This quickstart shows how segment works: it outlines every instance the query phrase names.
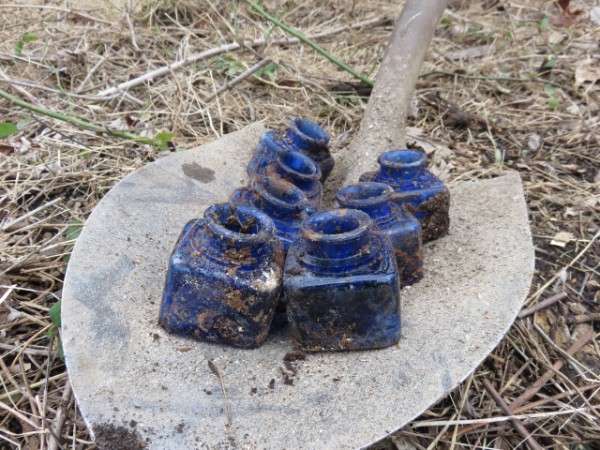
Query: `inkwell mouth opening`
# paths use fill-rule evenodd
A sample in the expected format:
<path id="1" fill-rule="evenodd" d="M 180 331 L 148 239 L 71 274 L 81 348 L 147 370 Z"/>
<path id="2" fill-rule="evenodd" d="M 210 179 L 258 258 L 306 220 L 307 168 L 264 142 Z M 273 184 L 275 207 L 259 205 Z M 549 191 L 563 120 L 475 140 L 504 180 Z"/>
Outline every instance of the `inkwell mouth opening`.
<path id="1" fill-rule="evenodd" d="M 345 260 L 355 258 L 363 254 L 362 250 L 368 247 L 370 229 L 372 222 L 369 216 L 364 212 L 354 209 L 337 209 L 319 213 L 312 216 L 302 224 L 300 232 L 307 245 L 307 253 L 318 260 L 322 259 Z"/>
<path id="2" fill-rule="evenodd" d="M 391 187 L 383 183 L 371 182 L 363 182 L 350 185 L 343 188 L 336 194 L 336 199 L 339 204 L 346 208 L 366 208 L 378 206 L 391 200 L 394 191 Z"/>
<path id="3" fill-rule="evenodd" d="M 274 176 L 267 177 L 263 176 L 256 176 L 253 181 L 253 187 L 256 193 L 274 212 L 286 214 L 298 214 L 305 210 L 307 206 L 307 198 L 303 191 L 291 183 L 278 177 Z"/>
<path id="4" fill-rule="evenodd" d="M 378 160 L 383 169 L 387 170 L 391 173 L 406 176 L 415 175 L 422 171 L 425 166 L 426 160 L 426 156 L 423 152 L 416 150 L 394 150 L 383 153 L 379 156 Z"/>
<path id="5" fill-rule="evenodd" d="M 299 152 L 288 150 L 282 150 L 277 154 L 276 159 L 284 171 L 291 174 L 294 177 L 305 181 L 318 180 L 321 178 L 321 172 L 319 166 L 309 157 Z"/>
<path id="6" fill-rule="evenodd" d="M 273 153 L 278 152 L 284 149 L 284 145 L 281 140 L 281 132 L 277 131 L 269 130 L 262 134 L 261 143 L 268 151 L 272 152 L 271 157 L 271 162 L 273 159 Z"/>
<path id="7" fill-rule="evenodd" d="M 206 210 L 204 216 L 211 231 L 221 240 L 223 244 L 235 246 L 244 245 L 254 245 L 263 244 L 272 239 L 275 233 L 272 221 L 263 213 L 254 208 L 247 206 L 240 206 L 229 203 L 220 203 L 211 206 Z"/>
<path id="8" fill-rule="evenodd" d="M 290 128 L 291 131 L 302 139 L 308 144 L 315 145 L 327 146 L 329 142 L 329 137 L 323 129 L 315 123 L 309 120 L 300 118 L 296 118 L 292 120 Z"/>

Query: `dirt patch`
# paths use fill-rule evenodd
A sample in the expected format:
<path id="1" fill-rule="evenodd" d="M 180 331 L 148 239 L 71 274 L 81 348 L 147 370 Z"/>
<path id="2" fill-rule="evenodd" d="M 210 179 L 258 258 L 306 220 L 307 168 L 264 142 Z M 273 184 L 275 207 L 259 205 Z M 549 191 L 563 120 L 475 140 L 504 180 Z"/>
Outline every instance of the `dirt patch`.
<path id="1" fill-rule="evenodd" d="M 197 163 L 186 163 L 181 166 L 183 172 L 187 176 L 203 183 L 208 183 L 215 180 L 215 173 L 212 169 L 204 167 Z"/>
<path id="2" fill-rule="evenodd" d="M 450 194 L 447 189 L 440 192 L 426 201 L 420 204 L 418 208 L 411 208 L 411 205 L 407 203 L 404 206 L 406 210 L 412 213 L 425 213 L 425 219 L 421 221 L 423 236 L 423 242 L 428 242 L 439 238 L 445 236 L 448 232 L 450 224 L 449 214 L 450 198 Z"/>
<path id="3" fill-rule="evenodd" d="M 93 429 L 96 440 L 96 445 L 99 450 L 143 450 L 147 448 L 147 443 L 139 434 L 135 429 L 113 424 L 102 424 L 98 425 L 94 425 Z"/>

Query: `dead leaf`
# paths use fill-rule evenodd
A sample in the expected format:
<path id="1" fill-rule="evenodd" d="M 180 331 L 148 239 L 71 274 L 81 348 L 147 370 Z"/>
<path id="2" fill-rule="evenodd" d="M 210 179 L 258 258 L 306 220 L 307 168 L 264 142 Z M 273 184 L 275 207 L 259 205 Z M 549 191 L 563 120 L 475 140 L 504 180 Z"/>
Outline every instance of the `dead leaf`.
<path id="1" fill-rule="evenodd" d="M 560 10 L 560 16 L 552 22 L 556 25 L 567 27 L 572 26 L 576 21 L 578 17 L 584 12 L 580 10 L 570 10 L 570 0 L 556 0 L 555 3 Z"/>
<path id="2" fill-rule="evenodd" d="M 546 308 L 534 314 L 534 322 L 548 335 L 552 326 L 556 321 L 556 317 L 550 308 Z"/>
<path id="3" fill-rule="evenodd" d="M 447 52 L 445 54 L 446 58 L 450 60 L 462 60 L 475 58 L 485 56 L 489 54 L 492 47 L 491 45 L 483 45 L 481 46 L 477 46 L 455 51 Z"/>
<path id="4" fill-rule="evenodd" d="M 15 150 L 15 149 L 12 145 L 0 144 L 0 154 L 7 155 L 13 154 Z"/>
<path id="5" fill-rule="evenodd" d="M 541 144 L 541 138 L 539 134 L 535 133 L 534 133 L 530 135 L 528 142 L 528 148 L 532 151 L 536 151 L 540 148 Z"/>
<path id="6" fill-rule="evenodd" d="M 548 37 L 548 42 L 552 45 L 557 45 L 564 41 L 567 37 L 567 34 L 564 32 L 555 31 L 551 31 Z"/>
<path id="7" fill-rule="evenodd" d="M 575 87 L 579 87 L 581 85 L 586 82 L 590 82 L 594 83 L 600 79 L 600 60 L 595 61 L 590 58 L 586 59 L 588 60 L 583 60 L 578 63 L 575 72 Z"/>
<path id="8" fill-rule="evenodd" d="M 575 17 L 580 15 L 584 12 L 581 10 L 570 10 L 570 1 L 572 0 L 557 0 L 558 5 L 561 10 L 562 14 L 572 17 Z"/>
<path id="9" fill-rule="evenodd" d="M 416 148 L 425 152 L 428 157 L 434 154 L 436 158 L 448 159 L 452 154 L 452 150 L 440 143 L 432 140 L 427 137 L 425 137 L 423 129 L 415 127 L 406 127 L 406 137 L 408 148 Z"/>
<path id="10" fill-rule="evenodd" d="M 589 17 L 590 19 L 595 25 L 600 25 L 600 6 L 597 6 L 591 9 Z"/>
<path id="11" fill-rule="evenodd" d="M 575 239 L 575 237 L 572 233 L 563 231 L 561 231 L 556 234 L 551 241 L 550 244 L 551 245 L 563 248 L 567 245 L 570 241 Z"/>
<path id="12" fill-rule="evenodd" d="M 565 349 L 569 348 L 572 344 L 572 336 L 568 326 L 562 317 L 558 321 L 558 325 L 555 332 L 554 339 L 557 345 L 562 348 Z"/>

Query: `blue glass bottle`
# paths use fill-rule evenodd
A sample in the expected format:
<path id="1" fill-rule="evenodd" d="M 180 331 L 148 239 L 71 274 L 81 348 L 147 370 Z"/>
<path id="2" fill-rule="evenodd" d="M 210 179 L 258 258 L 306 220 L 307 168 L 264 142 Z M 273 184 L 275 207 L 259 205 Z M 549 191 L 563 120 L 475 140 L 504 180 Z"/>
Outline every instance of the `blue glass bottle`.
<path id="1" fill-rule="evenodd" d="M 394 150 L 381 154 L 378 160 L 380 167 L 379 171 L 365 173 L 360 176 L 359 181 L 364 182 L 369 181 L 385 183 L 391 186 L 396 193 L 393 200 L 416 217 L 421 223 L 424 242 L 439 238 L 447 234 L 449 227 L 449 216 L 450 194 L 445 185 L 435 176 L 425 168 L 426 158 L 425 154 L 416 150 Z"/>
<path id="2" fill-rule="evenodd" d="M 322 173 L 321 181 L 325 182 L 333 169 L 335 162 L 328 149 L 329 137 L 323 129 L 315 123 L 309 120 L 301 118 L 294 118 L 286 133 L 286 140 L 290 143 L 292 148 L 308 156 L 318 164 Z"/>
<path id="3" fill-rule="evenodd" d="M 334 160 L 328 149 L 329 137 L 323 129 L 313 122 L 306 119 L 297 118 L 293 119 L 289 128 L 285 132 L 275 131 L 266 131 L 261 138 L 253 156 L 248 164 L 247 171 L 250 175 L 256 174 L 260 168 L 274 162 L 276 154 L 283 149 L 287 149 L 297 151 L 302 153 L 314 160 L 320 168 L 321 172 L 321 182 L 325 181 L 334 167 Z"/>
<path id="4" fill-rule="evenodd" d="M 306 212 L 311 215 L 317 212 L 320 208 L 323 188 L 320 181 L 321 173 L 319 166 L 310 158 L 299 152 L 285 149 L 277 153 L 273 163 L 259 169 L 258 174 L 264 175 L 268 177 L 279 177 L 292 183 L 304 192 L 307 198 L 307 205 Z"/>
<path id="5" fill-rule="evenodd" d="M 343 187 L 336 195 L 336 199 L 341 207 L 358 209 L 368 214 L 376 225 L 377 230 L 389 237 L 395 254 L 400 276 L 401 286 L 411 285 L 423 279 L 423 266 L 422 235 L 420 223 L 414 216 L 401 208 L 392 201 L 393 189 L 384 183 L 364 182 Z"/>
<path id="6" fill-rule="evenodd" d="M 282 245 L 276 237 L 273 223 L 265 214 L 253 208 L 226 203 L 214 204 L 206 210 L 203 219 L 195 219 L 186 224 L 171 255 L 160 309 L 159 323 L 168 331 L 203 341 L 230 345 L 243 348 L 255 348 L 264 342 L 281 292 L 284 255 Z"/>
<path id="7" fill-rule="evenodd" d="M 286 259 L 284 277 L 284 290 L 294 346 L 302 350 L 317 351 L 356 350 L 383 348 L 397 343 L 400 336 L 400 299 L 398 270 L 389 237 L 374 230 L 373 223 L 367 214 L 361 211 L 349 209 L 337 209 L 314 214 L 302 224 L 300 238 L 291 246 Z"/>
<path id="8" fill-rule="evenodd" d="M 306 210 L 308 206 L 306 197 L 300 189 L 291 183 L 278 177 L 270 177 L 259 175 L 252 178 L 250 187 L 239 188 L 234 191 L 230 198 L 231 203 L 251 206 L 263 211 L 274 222 L 275 232 L 287 251 L 292 243 L 297 238 L 302 221 L 308 217 Z"/>

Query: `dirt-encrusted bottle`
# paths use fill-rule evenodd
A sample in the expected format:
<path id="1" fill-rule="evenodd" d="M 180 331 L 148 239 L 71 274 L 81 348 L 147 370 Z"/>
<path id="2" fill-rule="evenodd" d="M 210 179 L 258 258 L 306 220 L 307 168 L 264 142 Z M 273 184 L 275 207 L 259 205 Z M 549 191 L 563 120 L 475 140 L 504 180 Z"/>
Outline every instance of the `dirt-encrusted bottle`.
<path id="1" fill-rule="evenodd" d="M 273 221 L 276 234 L 283 244 L 286 251 L 297 237 L 302 221 L 309 216 L 306 210 L 309 206 L 305 194 L 293 184 L 278 177 L 272 177 L 258 175 L 252 178 L 250 186 L 236 189 L 229 199 L 232 203 L 251 206 L 263 211 Z"/>
<path id="2" fill-rule="evenodd" d="M 304 192 L 307 198 L 307 206 L 306 210 L 309 215 L 316 213 L 320 208 L 323 189 L 320 181 L 321 173 L 319 166 L 310 158 L 299 152 L 285 149 L 277 153 L 274 162 L 264 167 L 259 169 L 258 174 L 270 177 L 279 177 L 292 183 Z"/>
<path id="3" fill-rule="evenodd" d="M 302 225 L 299 239 L 294 242 L 287 255 L 284 274 L 284 291 L 294 347 L 308 351 L 329 351 L 373 349 L 387 347 L 398 342 L 400 335 L 400 298 L 398 269 L 389 238 L 385 235 L 376 231 L 370 217 L 362 211 L 351 209 L 338 209 L 318 213 L 307 219 Z"/>
<path id="4" fill-rule="evenodd" d="M 264 342 L 281 292 L 284 255 L 282 245 L 276 237 L 273 223 L 267 215 L 254 208 L 225 203 L 210 206 L 204 214 L 204 218 L 192 220 L 186 224 L 171 255 L 160 309 L 159 322 L 166 330 L 199 340 L 245 348 L 257 347 Z"/>
<path id="5" fill-rule="evenodd" d="M 358 209 L 368 214 L 376 225 L 377 230 L 389 237 L 395 254 L 401 281 L 401 286 L 411 285 L 423 279 L 423 264 L 422 235 L 420 223 L 414 216 L 391 201 L 394 191 L 390 186 L 382 183 L 364 182 L 343 187 L 336 195 L 336 199 L 341 207 Z"/>
<path id="6" fill-rule="evenodd" d="M 314 160 L 320 168 L 321 172 L 321 181 L 324 182 L 331 172 L 334 166 L 334 160 L 328 149 L 329 137 L 325 131 L 319 126 L 310 120 L 299 118 L 294 118 L 291 123 L 289 128 L 284 131 L 266 131 L 261 138 L 253 156 L 248 164 L 247 171 L 250 175 L 256 174 L 260 168 L 274 162 L 276 154 L 283 149 L 287 149 L 297 151 L 304 154 Z"/>
<path id="7" fill-rule="evenodd" d="M 445 185 L 435 176 L 425 168 L 426 154 L 416 150 L 392 150 L 380 155 L 378 160 L 380 167 L 379 171 L 363 173 L 360 177 L 361 182 L 371 181 L 384 183 L 390 185 L 395 191 L 394 201 L 416 217 L 421 223 L 424 242 L 439 238 L 447 234 L 449 227 L 449 216 L 450 194 Z"/>

